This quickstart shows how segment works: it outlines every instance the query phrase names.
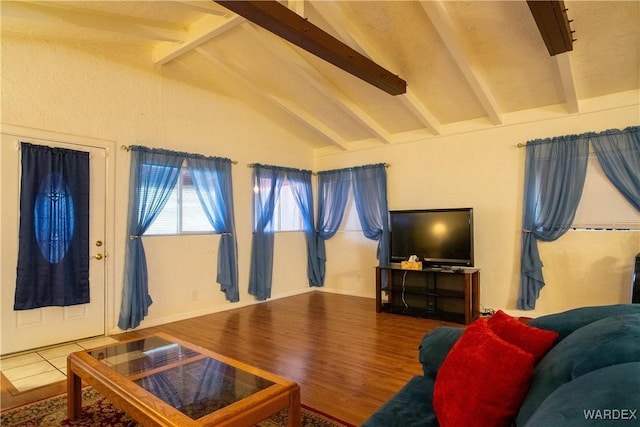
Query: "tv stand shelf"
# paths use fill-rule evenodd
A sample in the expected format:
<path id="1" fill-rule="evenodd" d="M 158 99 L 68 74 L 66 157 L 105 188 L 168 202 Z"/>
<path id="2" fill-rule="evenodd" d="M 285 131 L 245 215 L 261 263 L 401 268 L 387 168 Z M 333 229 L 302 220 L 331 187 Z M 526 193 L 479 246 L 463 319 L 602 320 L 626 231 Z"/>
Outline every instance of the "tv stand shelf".
<path id="1" fill-rule="evenodd" d="M 391 266 L 389 267 L 376 267 L 376 311 L 451 321 L 466 324 L 470 323 L 479 316 L 479 269 L 455 269 L 425 268 L 421 270 L 409 270 Z M 387 278 L 387 289 L 382 289 L 382 277 L 385 273 Z M 387 300 L 383 302 L 383 292 L 387 296 Z"/>

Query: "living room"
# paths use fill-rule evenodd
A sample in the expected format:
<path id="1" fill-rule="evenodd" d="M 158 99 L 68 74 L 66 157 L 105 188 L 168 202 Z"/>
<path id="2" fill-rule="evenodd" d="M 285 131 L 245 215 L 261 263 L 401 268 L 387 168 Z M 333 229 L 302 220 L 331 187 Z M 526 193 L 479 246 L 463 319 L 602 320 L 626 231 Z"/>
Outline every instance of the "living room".
<path id="1" fill-rule="evenodd" d="M 118 147 L 134 144 L 229 158 L 238 163 L 232 168 L 239 257 L 240 303 L 228 304 L 214 282 L 217 236 L 150 237 L 144 240 L 149 264 L 150 293 L 155 301 L 142 325 L 149 326 L 256 302 L 247 292 L 251 239 L 251 170 L 246 164 L 261 163 L 320 171 L 376 163 L 387 163 L 389 209 L 410 209 L 474 207 L 475 266 L 481 270 L 480 306 L 536 316 L 584 305 L 629 302 L 633 258 L 639 251 L 637 232 L 569 232 L 556 242 L 539 244 L 547 284 L 534 312 L 514 312 L 519 280 L 519 256 L 525 150 L 516 146 L 532 139 L 627 127 L 638 123 L 637 91 L 616 94 L 588 101 L 583 113 L 433 138 L 400 145 L 319 157 L 292 133 L 235 100 L 164 78 L 135 51 L 99 49 L 99 56 L 81 46 L 56 45 L 54 55 L 48 41 L 3 38 L 3 123 L 65 134 L 82 135 L 112 141 L 114 204 L 107 208 L 113 222 L 113 241 L 106 243 L 110 255 L 107 312 L 107 332 L 114 332 L 121 297 L 124 260 L 120 255 L 124 249 L 130 154 Z M 321 290 L 374 298 L 376 243 L 368 240 L 358 231 L 343 231 L 327 242 L 327 278 Z M 308 291 L 303 233 L 279 233 L 276 237 L 273 299 Z M 9 297 L 12 270 L 11 257 L 4 255 L 3 268 L 3 296 Z M 15 227 L 3 220 L 3 228 Z"/>
<path id="2" fill-rule="evenodd" d="M 141 329 L 259 303 L 248 291 L 252 229 L 252 171 L 247 165 L 257 163 L 321 171 L 386 162 L 389 209 L 474 208 L 475 267 L 480 269 L 480 306 L 486 309 L 503 310 L 515 316 L 535 317 L 582 306 L 630 303 L 630 285 L 634 258 L 640 250 L 638 231 L 571 231 L 555 242 L 539 244 L 546 282 L 534 311 L 516 311 L 520 270 L 520 250 L 525 158 L 525 150 L 517 146 L 534 139 L 638 126 L 640 114 L 639 87 L 581 100 L 579 112 L 568 114 L 561 105 L 507 114 L 502 125 L 485 125 L 484 118 L 460 125 L 454 131 L 403 143 L 324 154 L 303 139 L 310 132 L 279 114 L 269 116 L 263 100 L 252 106 L 225 88 L 229 78 L 220 76 L 221 82 L 198 82 L 192 77 L 177 79 L 180 67 L 158 68 L 148 60 L 149 51 L 146 46 L 41 39 L 22 34 L 2 34 L 2 132 L 39 141 L 97 141 L 107 147 L 108 161 L 105 250 L 106 286 L 105 314 L 106 334 L 123 332 L 116 327 L 122 296 L 128 206 L 130 153 L 120 146 L 139 145 L 233 159 L 233 190 L 238 247 L 240 302 L 228 303 L 215 281 L 218 235 L 148 237 L 144 239 L 149 273 L 149 290 L 153 300 Z M 306 250 L 303 233 L 278 233 L 275 240 L 272 300 L 310 292 L 325 292 L 375 299 L 376 242 L 368 240 L 357 230 L 343 230 L 327 242 L 326 281 L 322 288 L 308 288 Z M 14 144 L 2 141 L 2 206 L 16 206 L 2 211 L 2 302 L 12 301 L 17 253 L 15 239 L 18 220 L 17 175 L 5 176 L 5 170 L 16 170 L 18 153 Z M 3 334 L 3 346 L 16 338 Z"/>

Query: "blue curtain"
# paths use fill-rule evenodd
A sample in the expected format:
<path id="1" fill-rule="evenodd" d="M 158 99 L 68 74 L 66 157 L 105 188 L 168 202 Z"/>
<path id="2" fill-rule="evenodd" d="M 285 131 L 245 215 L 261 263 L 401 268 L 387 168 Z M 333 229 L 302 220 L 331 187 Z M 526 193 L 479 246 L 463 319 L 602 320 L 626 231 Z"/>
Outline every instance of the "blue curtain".
<path id="1" fill-rule="evenodd" d="M 130 175 L 128 225 L 128 232 L 129 238 L 126 243 L 125 256 L 125 272 L 121 307 L 118 325 L 123 330 L 137 327 L 148 313 L 148 307 L 153 303 L 148 291 L 148 278 L 145 252 L 141 237 L 163 208 L 177 182 L 184 159 L 182 156 L 170 151 L 136 146 L 131 146 L 132 155 Z"/>
<path id="2" fill-rule="evenodd" d="M 19 239 L 16 286 L 14 310 L 22 310 L 50 306 L 65 306 L 88 303 L 90 299 L 89 286 L 89 154 L 85 152 L 22 143 Z"/>
<path id="3" fill-rule="evenodd" d="M 583 189 L 588 158 L 589 144 L 589 134 L 579 136 L 566 136 L 528 142 L 526 146 L 525 181 L 524 196 L 520 290 L 516 308 L 524 310 L 534 309 L 536 301 L 544 284 L 542 269 L 543 265 L 538 252 L 537 240 L 552 241 L 563 235 L 571 226 Z"/>
<path id="4" fill-rule="evenodd" d="M 387 190 L 386 169 L 384 164 L 378 164 L 352 168 L 354 199 L 358 215 L 365 237 L 372 240 L 378 240 L 377 257 L 382 267 L 389 267 L 390 257 L 390 245 L 389 218 L 387 198 Z"/>
<path id="5" fill-rule="evenodd" d="M 343 169 L 339 170 L 318 172 L 318 196 L 317 255 L 319 272 L 321 279 L 321 283 L 324 283 L 326 264 L 326 254 L 325 241 L 333 237 L 338 230 L 343 219 L 348 198 L 349 190 L 351 186 L 351 169 Z"/>
<path id="6" fill-rule="evenodd" d="M 304 230 L 307 249 L 307 273 L 309 282 L 309 286 L 323 286 L 323 278 L 318 261 L 317 246 L 317 238 L 315 228 L 313 199 L 311 177 L 311 171 L 293 170 L 287 170 L 287 180 L 292 190 L 294 197 L 301 212 L 304 224 Z"/>
<path id="7" fill-rule="evenodd" d="M 193 180 L 195 190 L 205 213 L 214 230 L 221 235 L 218 254 L 217 280 L 228 301 L 235 302 L 239 301 L 237 240 L 235 231 L 233 198 L 232 189 L 231 161 L 228 159 L 194 156 L 188 158 L 187 164 Z"/>
<path id="8" fill-rule="evenodd" d="M 616 130 L 606 131 L 592 137 L 591 141 L 598 159 L 606 176 L 629 202 L 640 212 L 640 127 L 631 127 L 622 131 Z"/>
<path id="9" fill-rule="evenodd" d="M 271 224 L 277 199 L 286 176 L 285 170 L 281 168 L 259 165 L 254 165 L 253 170 L 254 193 L 253 206 L 254 231 L 252 239 L 249 287 L 249 294 L 253 295 L 259 300 L 265 300 L 271 297 L 273 261 L 274 232 Z"/>

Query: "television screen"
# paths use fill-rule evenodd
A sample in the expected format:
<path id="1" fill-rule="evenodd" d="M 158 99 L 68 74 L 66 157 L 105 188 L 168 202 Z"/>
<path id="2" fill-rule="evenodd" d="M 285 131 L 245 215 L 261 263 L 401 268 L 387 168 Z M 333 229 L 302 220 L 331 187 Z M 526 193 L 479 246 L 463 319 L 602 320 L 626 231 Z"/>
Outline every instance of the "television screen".
<path id="1" fill-rule="evenodd" d="M 391 249 L 391 262 L 397 262 L 408 259 L 410 255 L 415 255 L 429 266 L 458 266 L 473 267 L 473 208 L 458 208 L 451 209 L 415 210 L 390 211 Z"/>

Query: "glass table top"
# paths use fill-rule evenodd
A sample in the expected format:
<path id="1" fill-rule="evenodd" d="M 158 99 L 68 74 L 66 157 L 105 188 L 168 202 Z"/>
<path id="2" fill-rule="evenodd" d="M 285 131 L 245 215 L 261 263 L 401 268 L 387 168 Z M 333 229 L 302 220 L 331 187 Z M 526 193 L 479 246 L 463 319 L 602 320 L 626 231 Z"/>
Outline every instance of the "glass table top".
<path id="1" fill-rule="evenodd" d="M 193 419 L 197 419 L 247 397 L 271 386 L 273 382 L 192 350 L 181 345 L 156 336 L 88 351 L 88 354 L 126 377 L 130 377 L 136 384 Z"/>

